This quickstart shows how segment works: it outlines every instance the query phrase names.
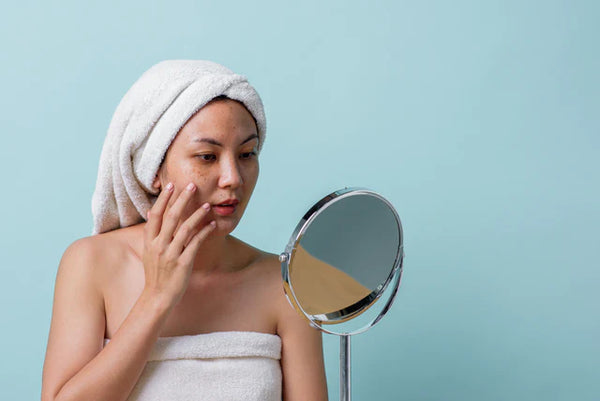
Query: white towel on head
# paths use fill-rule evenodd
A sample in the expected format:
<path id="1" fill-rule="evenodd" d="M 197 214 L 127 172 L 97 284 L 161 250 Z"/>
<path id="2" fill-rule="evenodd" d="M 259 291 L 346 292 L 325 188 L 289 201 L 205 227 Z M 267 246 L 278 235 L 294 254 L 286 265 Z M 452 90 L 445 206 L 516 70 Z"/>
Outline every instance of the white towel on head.
<path id="1" fill-rule="evenodd" d="M 266 134 L 266 121 L 261 98 L 244 76 L 236 74 L 227 68 L 211 61 L 195 60 L 167 60 L 154 65 L 137 80 L 124 96 L 113 115 L 101 153 L 96 186 L 92 200 L 92 210 L 94 225 L 92 235 L 139 223 L 145 220 L 147 211 L 151 208 L 158 193 L 151 185 L 170 144 L 184 124 L 200 109 L 214 98 L 223 95 L 243 103 L 256 121 L 259 138 L 258 152 L 262 147 Z"/>
<path id="2" fill-rule="evenodd" d="M 159 337 L 135 386 L 129 396 L 127 401 L 210 400 L 280 401 L 282 396 L 282 375 L 280 362 L 282 345 L 280 337 L 276 335 L 256 332 L 214 332 L 214 333 L 174 337 Z"/>

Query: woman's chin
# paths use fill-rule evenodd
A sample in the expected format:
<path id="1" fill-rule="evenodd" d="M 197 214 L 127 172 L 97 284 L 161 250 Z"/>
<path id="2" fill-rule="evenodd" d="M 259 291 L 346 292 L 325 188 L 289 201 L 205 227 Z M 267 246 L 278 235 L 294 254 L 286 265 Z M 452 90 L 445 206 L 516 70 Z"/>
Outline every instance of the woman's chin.
<path id="1" fill-rule="evenodd" d="M 229 234 L 234 231 L 238 224 L 238 220 L 236 219 L 221 219 L 217 218 L 216 221 L 217 225 L 215 229 L 213 234 L 224 236 Z"/>

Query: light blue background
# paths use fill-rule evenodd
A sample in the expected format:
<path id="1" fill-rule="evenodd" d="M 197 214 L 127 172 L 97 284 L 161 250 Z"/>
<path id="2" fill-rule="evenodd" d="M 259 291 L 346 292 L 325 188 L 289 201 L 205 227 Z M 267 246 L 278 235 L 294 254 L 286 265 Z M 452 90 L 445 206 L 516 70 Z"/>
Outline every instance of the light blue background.
<path id="1" fill-rule="evenodd" d="M 301 215 L 322 195 L 345 186 L 365 186 L 380 192 L 395 205 L 405 225 L 406 268 L 398 298 L 387 317 L 370 331 L 353 339 L 353 391 L 355 400 L 595 400 L 600 399 L 599 222 L 600 3 L 592 1 L 453 1 L 415 2 L 279 1 L 175 2 L 14 2 L 3 6 L 0 28 L 2 59 L 0 66 L 2 141 L 0 157 L 3 185 L 0 208 L 2 215 L 0 399 L 39 400 L 42 367 L 50 319 L 55 273 L 62 253 L 71 242 L 92 232 L 90 205 L 102 143 L 113 112 L 124 93 L 145 69 L 164 58 L 212 59 L 248 76 L 263 98 L 268 118 L 268 136 L 261 158 L 261 176 L 248 211 L 236 233 L 240 238 L 271 252 L 281 252 Z M 338 399 L 338 338 L 325 336 L 325 351 L 331 400 Z"/>

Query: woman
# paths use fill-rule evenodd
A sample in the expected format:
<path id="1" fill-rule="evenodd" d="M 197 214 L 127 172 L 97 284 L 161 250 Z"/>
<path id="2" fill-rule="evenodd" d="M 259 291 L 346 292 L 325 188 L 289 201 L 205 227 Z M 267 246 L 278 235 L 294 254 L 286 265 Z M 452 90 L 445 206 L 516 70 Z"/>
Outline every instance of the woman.
<path id="1" fill-rule="evenodd" d="M 94 235 L 73 242 L 64 253 L 57 274 L 52 319 L 43 374 L 42 400 L 163 400 L 168 399 L 321 400 L 327 398 L 320 333 L 308 325 L 288 303 L 283 292 L 278 257 L 255 248 L 230 235 L 241 218 L 255 186 L 259 171 L 258 155 L 265 137 L 265 119 L 260 98 L 244 77 L 212 62 L 178 60 L 159 63 L 146 72 L 130 89 L 117 108 L 103 148 L 97 184 L 93 199 Z"/>

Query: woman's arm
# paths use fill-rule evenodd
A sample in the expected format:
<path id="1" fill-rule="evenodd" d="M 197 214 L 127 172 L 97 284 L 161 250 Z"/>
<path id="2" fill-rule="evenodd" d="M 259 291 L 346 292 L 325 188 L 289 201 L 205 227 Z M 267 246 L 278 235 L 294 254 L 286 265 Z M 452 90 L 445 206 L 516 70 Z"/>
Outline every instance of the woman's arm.
<path id="1" fill-rule="evenodd" d="M 288 401 L 319 401 L 328 399 L 327 386 L 323 356 L 322 343 L 322 336 L 320 331 L 310 326 L 308 322 L 297 313 L 285 298 L 281 285 L 281 294 L 278 304 L 279 311 L 277 331 L 282 340 L 282 355 L 281 362 L 283 378 L 283 400 Z"/>
<path id="2" fill-rule="evenodd" d="M 90 238 L 84 238 L 73 243 L 65 252 L 59 266 L 56 280 L 53 310 L 42 380 L 42 401 L 75 400 L 106 400 L 117 401 L 126 399 L 137 381 L 145 365 L 147 357 L 155 342 L 160 328 L 169 311 L 166 303 L 146 292 L 142 294 L 109 344 L 103 349 L 105 326 L 104 303 L 99 284 L 97 258 L 98 251 Z"/>
<path id="3" fill-rule="evenodd" d="M 184 209 L 193 191 L 182 191 L 175 201 L 167 207 L 174 187 L 167 186 L 168 190 L 162 191 L 151 209 L 148 222 L 144 225 L 144 257 L 145 287 L 137 301 L 107 346 L 103 348 L 105 325 L 104 299 L 98 275 L 102 270 L 106 246 L 99 246 L 94 238 L 85 238 L 74 243 L 67 249 L 60 263 L 56 281 L 54 305 L 42 383 L 42 401 L 100 400 L 121 401 L 126 399 L 137 382 L 160 331 L 171 310 L 179 301 L 187 287 L 195 256 L 201 243 L 215 229 L 213 224 L 201 224 L 209 209 L 200 208 L 189 217 L 177 228 Z"/>

